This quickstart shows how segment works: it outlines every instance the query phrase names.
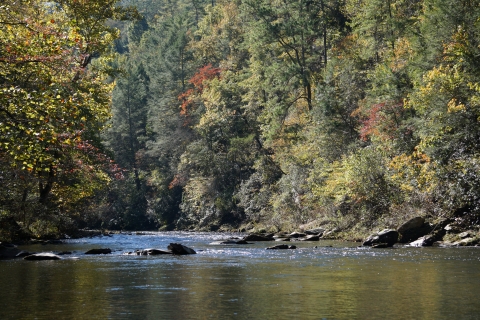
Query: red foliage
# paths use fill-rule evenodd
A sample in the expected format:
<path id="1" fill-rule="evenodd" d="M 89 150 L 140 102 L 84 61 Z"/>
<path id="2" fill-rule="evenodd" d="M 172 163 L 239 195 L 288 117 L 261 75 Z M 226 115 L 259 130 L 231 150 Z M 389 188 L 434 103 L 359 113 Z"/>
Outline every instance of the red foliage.
<path id="1" fill-rule="evenodd" d="M 360 129 L 360 136 L 362 140 L 366 141 L 369 136 L 376 136 L 386 140 L 394 138 L 394 134 L 398 127 L 403 111 L 403 102 L 390 104 L 386 102 L 383 102 L 372 106 L 368 111 L 363 121 L 361 121 L 363 125 Z"/>
<path id="2" fill-rule="evenodd" d="M 188 115 L 188 110 L 194 106 L 194 96 L 202 93 L 206 84 L 204 82 L 220 77 L 221 69 L 212 67 L 212 65 L 208 64 L 197 71 L 188 82 L 192 84 L 194 87 L 187 90 L 179 95 L 178 99 L 182 102 L 180 114 L 186 116 Z"/>
<path id="3" fill-rule="evenodd" d="M 64 133 L 57 135 L 57 138 L 60 142 L 61 150 L 65 155 L 69 155 L 62 162 L 60 166 L 64 173 L 68 174 L 72 174 L 80 172 L 93 172 L 94 167 L 108 173 L 113 179 L 120 180 L 124 179 L 124 173 L 126 170 L 122 168 L 107 155 L 101 151 L 98 147 L 94 146 L 90 141 L 82 139 L 83 130 L 79 130 L 72 133 Z M 72 141 L 72 143 L 67 141 Z"/>
<path id="4" fill-rule="evenodd" d="M 168 188 L 171 189 L 172 189 L 178 186 L 182 186 L 185 185 L 185 181 L 186 181 L 185 177 L 179 175 L 175 175 L 173 179 L 169 184 Z"/>

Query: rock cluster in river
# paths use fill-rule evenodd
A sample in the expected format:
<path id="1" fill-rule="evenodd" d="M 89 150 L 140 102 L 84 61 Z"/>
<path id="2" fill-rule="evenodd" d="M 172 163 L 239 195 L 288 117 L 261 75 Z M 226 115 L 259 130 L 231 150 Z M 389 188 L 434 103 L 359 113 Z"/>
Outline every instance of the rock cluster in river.
<path id="1" fill-rule="evenodd" d="M 170 243 L 167 248 L 169 250 L 164 250 L 160 249 L 152 248 L 137 250 L 133 252 L 128 252 L 124 254 L 126 255 L 162 255 L 166 254 L 179 255 L 183 255 L 196 254 L 196 251 L 193 249 L 178 243 Z"/>
<path id="2" fill-rule="evenodd" d="M 434 224 L 428 222 L 422 217 L 414 217 L 401 225 L 397 230 L 387 229 L 371 235 L 363 242 L 363 246 L 370 246 L 376 248 L 391 247 L 396 243 L 403 243 L 412 246 L 420 247 L 429 246 L 476 246 L 480 245 L 480 232 L 469 230 L 471 231 L 460 232 L 461 228 L 457 228 L 453 220 L 447 219 L 442 220 Z"/>

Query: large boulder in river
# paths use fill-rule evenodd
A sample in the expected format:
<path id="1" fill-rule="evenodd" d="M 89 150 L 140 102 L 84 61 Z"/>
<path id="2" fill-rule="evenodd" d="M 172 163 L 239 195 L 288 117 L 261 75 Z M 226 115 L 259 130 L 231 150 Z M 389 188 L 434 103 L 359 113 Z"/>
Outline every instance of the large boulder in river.
<path id="1" fill-rule="evenodd" d="M 22 259 L 27 260 L 33 261 L 46 260 L 61 260 L 61 257 L 52 253 L 36 253 L 38 254 L 33 254 L 25 257 Z"/>
<path id="2" fill-rule="evenodd" d="M 415 217 L 406 222 L 397 229 L 401 236 L 399 242 L 403 243 L 407 243 L 417 239 L 426 235 L 432 231 L 432 228 L 430 224 L 425 222 L 425 219 L 422 217 Z"/>
<path id="3" fill-rule="evenodd" d="M 381 244 L 379 243 L 385 244 L 389 247 L 393 246 L 398 240 L 399 234 L 396 230 L 389 229 L 385 229 L 376 234 L 371 235 L 364 241 L 363 246 L 372 246 L 375 244 Z"/>
<path id="4" fill-rule="evenodd" d="M 272 237 L 268 237 L 260 234 L 251 234 L 244 237 L 243 240 L 248 241 L 274 241 L 273 234 Z"/>
<path id="5" fill-rule="evenodd" d="M 173 254 L 180 255 L 192 254 L 196 254 L 195 250 L 178 243 L 170 243 L 170 244 L 168 247 L 168 248 Z"/>
<path id="6" fill-rule="evenodd" d="M 111 249 L 107 248 L 99 248 L 97 249 L 93 249 L 89 250 L 84 254 L 110 254 L 112 252 Z"/>

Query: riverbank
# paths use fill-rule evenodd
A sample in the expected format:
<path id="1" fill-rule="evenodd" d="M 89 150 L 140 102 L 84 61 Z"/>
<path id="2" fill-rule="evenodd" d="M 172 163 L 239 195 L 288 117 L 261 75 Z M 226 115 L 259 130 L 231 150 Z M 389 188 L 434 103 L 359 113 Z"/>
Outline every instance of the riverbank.
<path id="1" fill-rule="evenodd" d="M 291 234 L 310 235 L 318 236 L 318 240 L 339 240 L 365 243 L 367 239 L 377 236 L 383 231 L 389 230 L 395 232 L 393 243 L 408 244 L 415 246 L 478 246 L 480 242 L 480 226 L 467 219 L 461 217 L 432 219 L 428 217 L 415 216 L 400 218 L 380 219 L 373 224 L 367 224 L 347 219 L 327 220 L 313 220 L 308 223 L 299 225 L 288 224 L 280 227 L 266 222 L 249 222 L 234 226 L 227 224 L 214 223 L 201 227 L 193 225 L 186 229 L 175 231 L 202 232 L 240 232 L 248 234 L 259 234 L 265 236 L 289 239 L 295 241 L 303 236 L 290 237 Z M 13 243 L 17 244 L 28 243 L 53 244 L 64 239 L 88 238 L 100 236 L 110 236 L 123 233 L 141 235 L 149 231 L 160 231 L 156 230 L 133 231 L 123 230 L 72 229 L 65 233 L 36 237 L 21 229 L 21 227 L 13 221 L 10 226 L 10 238 L 6 239 L 0 238 L 0 243 Z"/>

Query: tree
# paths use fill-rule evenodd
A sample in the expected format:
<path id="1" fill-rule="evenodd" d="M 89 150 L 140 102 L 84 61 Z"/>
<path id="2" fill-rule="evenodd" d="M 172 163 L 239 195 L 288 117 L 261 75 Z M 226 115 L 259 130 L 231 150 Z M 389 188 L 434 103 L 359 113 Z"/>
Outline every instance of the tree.
<path id="1" fill-rule="evenodd" d="M 38 190 L 31 190 L 31 185 L 19 195 L 13 193 L 8 196 L 23 200 L 33 193 L 44 206 L 50 203 L 58 208 L 59 191 L 68 180 L 66 176 L 73 170 L 81 169 L 71 164 L 103 153 L 93 145 L 99 141 L 98 134 L 108 116 L 111 87 L 105 80 L 112 71 L 108 66 L 108 53 L 113 40 L 118 36 L 118 31 L 105 25 L 107 19 L 128 19 L 136 17 L 136 10 L 116 6 L 117 1 L 89 1 L 88 6 L 81 1 L 55 1 L 25 0 L 25 1 L 5 1 L 0 8 L 1 69 L 0 74 L 0 152 L 14 170 L 20 170 L 23 176 L 38 181 Z M 56 200 L 50 197 L 54 192 Z"/>

